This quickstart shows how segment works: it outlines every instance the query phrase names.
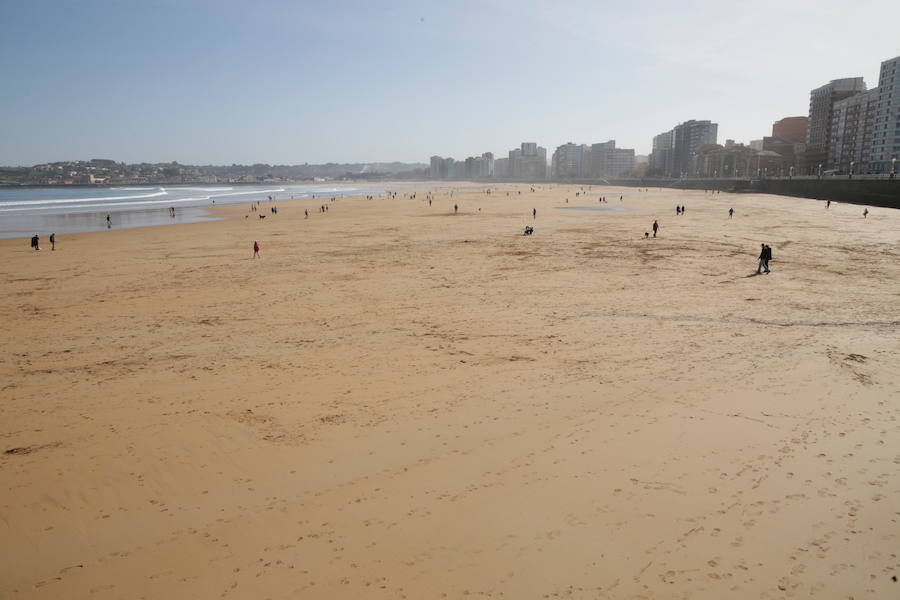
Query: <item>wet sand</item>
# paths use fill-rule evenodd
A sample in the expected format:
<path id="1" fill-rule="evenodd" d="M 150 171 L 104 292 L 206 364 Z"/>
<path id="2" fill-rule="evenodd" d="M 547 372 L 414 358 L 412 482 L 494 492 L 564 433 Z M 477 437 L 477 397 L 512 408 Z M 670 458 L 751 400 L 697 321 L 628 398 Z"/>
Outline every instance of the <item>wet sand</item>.
<path id="1" fill-rule="evenodd" d="M 900 424 L 900 211 L 863 207 L 784 197 L 602 187 L 576 198 L 578 187 L 502 185 L 497 193 L 442 191 L 428 207 L 423 183 L 416 199 L 341 199 L 319 214 L 320 200 L 285 202 L 263 221 L 242 206 L 217 209 L 226 221 L 60 236 L 57 251 L 30 252 L 27 240 L 0 240 L 3 326 L 0 372 L 0 598 L 857 598 L 896 598 L 900 589 Z M 772 274 L 754 276 L 760 241 L 773 246 Z M 563 206 L 595 206 L 602 193 L 618 211 L 558 210 Z M 642 239 L 655 218 L 662 225 L 657 239 Z M 254 238 L 262 244 L 261 260 L 251 259 Z"/>

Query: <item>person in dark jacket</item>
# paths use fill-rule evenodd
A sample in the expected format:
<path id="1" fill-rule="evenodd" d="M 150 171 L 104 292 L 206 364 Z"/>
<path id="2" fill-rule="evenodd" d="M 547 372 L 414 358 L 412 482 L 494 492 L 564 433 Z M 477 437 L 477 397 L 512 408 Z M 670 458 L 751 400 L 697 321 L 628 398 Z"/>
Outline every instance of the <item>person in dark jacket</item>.
<path id="1" fill-rule="evenodd" d="M 771 250 L 764 242 L 761 246 L 761 250 L 760 254 L 758 258 L 759 262 L 758 267 L 756 273 L 759 274 L 764 270 L 765 273 L 769 273 L 768 261 L 771 256 Z"/>

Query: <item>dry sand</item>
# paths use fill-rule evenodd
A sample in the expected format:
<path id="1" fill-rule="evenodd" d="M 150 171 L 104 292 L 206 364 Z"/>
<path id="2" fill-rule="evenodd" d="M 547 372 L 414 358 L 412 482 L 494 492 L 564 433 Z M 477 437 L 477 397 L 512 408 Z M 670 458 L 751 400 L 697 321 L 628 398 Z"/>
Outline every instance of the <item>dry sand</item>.
<path id="1" fill-rule="evenodd" d="M 480 190 L 441 191 L 429 209 L 422 184 L 418 199 L 339 199 L 324 216 L 312 200 L 281 204 L 278 216 L 244 219 L 247 207 L 221 208 L 228 221 L 60 237 L 58 252 L 31 253 L 27 240 L 0 241 L 3 317 L 0 383 L 0 598 L 783 598 L 898 598 L 900 590 L 900 430 L 900 211 L 853 206 L 784 197 L 604 188 L 576 198 L 577 187 L 507 185 L 488 197 Z M 760 241 L 774 246 L 773 274 L 753 278 Z M 564 204 L 596 206 L 600 193 L 627 210 L 598 212 L 553 209 Z M 659 239 L 641 239 L 655 217 L 661 222 Z M 253 239 L 261 241 L 262 259 L 251 260 Z M 533 222 L 534 237 L 519 234 Z"/>

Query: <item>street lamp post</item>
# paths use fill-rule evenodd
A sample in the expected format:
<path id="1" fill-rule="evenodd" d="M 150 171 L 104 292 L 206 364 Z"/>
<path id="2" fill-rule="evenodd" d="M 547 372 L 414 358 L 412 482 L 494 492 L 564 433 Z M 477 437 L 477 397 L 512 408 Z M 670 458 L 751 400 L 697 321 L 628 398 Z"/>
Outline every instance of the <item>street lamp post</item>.
<path id="1" fill-rule="evenodd" d="M 822 177 L 822 164 L 819 164 L 818 167 L 818 179 L 821 179 Z"/>
<path id="2" fill-rule="evenodd" d="M 895 156 L 892 160 L 892 167 L 890 175 L 890 179 L 892 180 L 895 178 L 896 170 L 896 165 L 897 159 Z"/>
<path id="3" fill-rule="evenodd" d="M 855 162 L 853 161 L 850 162 L 850 167 L 848 179 L 850 179 L 852 180 Z"/>
<path id="4" fill-rule="evenodd" d="M 794 168 L 792 165 L 789 169 L 789 178 L 791 181 L 794 173 Z"/>

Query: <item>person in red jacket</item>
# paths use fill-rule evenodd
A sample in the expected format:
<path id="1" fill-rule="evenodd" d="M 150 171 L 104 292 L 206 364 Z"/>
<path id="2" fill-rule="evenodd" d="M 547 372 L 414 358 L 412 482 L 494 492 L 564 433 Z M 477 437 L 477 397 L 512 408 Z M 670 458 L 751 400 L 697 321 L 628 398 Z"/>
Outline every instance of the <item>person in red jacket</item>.
<path id="1" fill-rule="evenodd" d="M 253 258 L 259 258 L 259 256 L 260 246 L 258 241 L 254 241 L 253 245 L 253 249 L 254 255 L 253 253 Z"/>

